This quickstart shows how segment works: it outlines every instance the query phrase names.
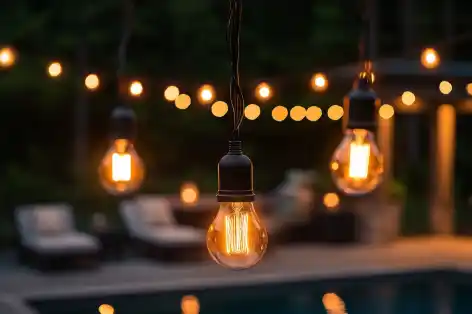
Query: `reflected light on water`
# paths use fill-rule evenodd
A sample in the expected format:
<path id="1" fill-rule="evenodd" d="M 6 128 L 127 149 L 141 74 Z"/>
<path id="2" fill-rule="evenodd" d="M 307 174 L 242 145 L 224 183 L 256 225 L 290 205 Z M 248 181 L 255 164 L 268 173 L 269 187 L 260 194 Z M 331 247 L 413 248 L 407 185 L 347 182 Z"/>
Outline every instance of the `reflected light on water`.
<path id="1" fill-rule="evenodd" d="M 334 293 L 327 293 L 323 296 L 322 301 L 323 305 L 325 309 L 328 314 L 347 314 L 345 307 L 344 301 L 336 294 Z"/>
<path id="2" fill-rule="evenodd" d="M 194 296 L 190 295 L 182 297 L 181 306 L 182 314 L 199 314 L 200 310 L 200 306 L 198 298 Z"/>

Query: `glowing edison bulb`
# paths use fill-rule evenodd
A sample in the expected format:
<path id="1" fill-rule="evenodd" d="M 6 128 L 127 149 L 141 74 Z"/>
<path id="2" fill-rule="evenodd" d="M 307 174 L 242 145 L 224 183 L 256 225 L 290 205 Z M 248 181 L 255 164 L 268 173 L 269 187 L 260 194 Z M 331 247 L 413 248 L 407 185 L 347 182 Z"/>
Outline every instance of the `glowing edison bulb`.
<path id="1" fill-rule="evenodd" d="M 344 192 L 351 195 L 361 195 L 366 194 L 374 190 L 382 180 L 383 168 L 383 158 L 378 148 L 375 143 L 373 134 L 367 130 L 361 129 L 356 129 L 352 130 L 348 130 L 343 140 L 334 153 L 332 158 L 330 167 L 335 184 Z"/>
<path id="2" fill-rule="evenodd" d="M 103 159 L 99 168 L 99 172 L 101 183 L 107 192 L 114 195 L 122 195 L 134 192 L 140 187 L 144 178 L 144 166 L 141 160 L 130 141 L 123 139 L 118 139 L 113 142 L 112 146 L 108 151 Z"/>
<path id="3" fill-rule="evenodd" d="M 220 204 L 220 209 L 215 219 L 209 228 L 207 235 L 207 247 L 212 258 L 219 264 L 226 267 L 234 269 L 246 269 L 252 267 L 260 261 L 266 250 L 268 242 L 268 237 L 266 229 L 261 223 L 256 213 L 252 202 L 226 202 Z"/>

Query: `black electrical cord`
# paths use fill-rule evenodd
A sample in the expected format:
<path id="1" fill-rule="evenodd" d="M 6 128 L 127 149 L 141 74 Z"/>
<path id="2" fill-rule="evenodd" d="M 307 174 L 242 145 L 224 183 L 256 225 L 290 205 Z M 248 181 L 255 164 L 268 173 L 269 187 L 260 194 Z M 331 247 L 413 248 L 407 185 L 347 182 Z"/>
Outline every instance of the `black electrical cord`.
<path id="1" fill-rule="evenodd" d="M 127 57 L 127 48 L 132 34 L 134 18 L 134 4 L 132 0 L 123 0 L 123 14 L 122 25 L 123 31 L 121 39 L 118 50 L 117 70 L 117 74 L 118 84 L 120 84 L 123 77 L 125 73 Z"/>
<path id="2" fill-rule="evenodd" d="M 370 42 L 371 12 L 370 7 L 371 3 L 370 0 L 361 0 L 361 7 L 360 11 L 362 18 L 362 23 L 360 40 L 359 47 L 359 57 L 363 71 L 370 74 L 372 70 L 372 60 Z"/>
<path id="3" fill-rule="evenodd" d="M 240 57 L 240 29 L 242 14 L 242 0 L 230 0 L 230 10 L 227 33 L 227 39 L 229 47 L 229 51 L 231 62 L 231 71 L 230 94 L 230 100 L 233 113 L 233 140 L 239 140 L 239 130 L 244 117 L 244 98 L 240 83 L 239 65 Z"/>

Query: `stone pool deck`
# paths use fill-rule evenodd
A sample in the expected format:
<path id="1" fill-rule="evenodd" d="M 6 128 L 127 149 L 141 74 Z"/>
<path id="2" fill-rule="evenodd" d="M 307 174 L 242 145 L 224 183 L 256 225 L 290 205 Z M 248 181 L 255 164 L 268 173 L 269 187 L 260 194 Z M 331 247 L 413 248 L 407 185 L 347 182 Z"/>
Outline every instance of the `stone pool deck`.
<path id="1" fill-rule="evenodd" d="M 265 257 L 259 266 L 249 270 L 236 272 L 221 268 L 210 261 L 197 264 L 167 265 L 150 260 L 131 260 L 113 263 L 105 263 L 100 269 L 91 271 L 75 271 L 53 274 L 46 274 L 14 264 L 0 267 L 0 294 L 15 299 L 54 299 L 65 297 L 147 292 L 154 292 L 174 290 L 187 290 L 210 287 L 259 284 L 264 283 L 276 283 L 304 280 L 347 278 L 354 276 L 367 276 L 379 274 L 391 274 L 416 271 L 441 270 L 459 270 L 472 273 L 472 238 L 431 237 L 406 239 L 387 245 L 331 246 L 309 245 L 281 247 Z"/>

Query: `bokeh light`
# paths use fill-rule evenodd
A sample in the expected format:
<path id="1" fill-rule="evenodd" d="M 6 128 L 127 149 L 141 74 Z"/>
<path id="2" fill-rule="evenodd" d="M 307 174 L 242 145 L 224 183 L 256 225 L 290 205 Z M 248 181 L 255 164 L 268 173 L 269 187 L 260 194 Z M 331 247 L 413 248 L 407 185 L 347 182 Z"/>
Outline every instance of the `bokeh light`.
<path id="1" fill-rule="evenodd" d="M 472 83 L 468 83 L 470 84 L 467 84 L 466 89 L 467 93 L 472 96 Z"/>
<path id="2" fill-rule="evenodd" d="M 311 80 L 311 85 L 312 89 L 318 92 L 320 92 L 325 91 L 328 87 L 328 80 L 325 74 L 321 73 L 318 73 L 314 74 Z"/>
<path id="3" fill-rule="evenodd" d="M 394 107 L 388 104 L 383 104 L 379 109 L 379 115 L 381 118 L 386 120 L 392 118 L 394 115 Z"/>
<path id="4" fill-rule="evenodd" d="M 227 114 L 228 110 L 228 104 L 225 102 L 221 101 L 217 101 L 211 106 L 211 110 L 212 114 L 216 117 L 222 117 Z"/>
<path id="5" fill-rule="evenodd" d="M 344 301 L 336 294 L 334 293 L 327 293 L 323 296 L 322 300 L 323 306 L 324 306 L 327 313 L 332 314 L 336 313 L 337 314 L 346 314 L 346 310 Z"/>
<path id="6" fill-rule="evenodd" d="M 298 106 L 294 106 L 290 111 L 290 115 L 291 119 L 295 121 L 299 121 L 303 120 L 306 116 L 306 110 L 304 107 L 297 105 Z"/>
<path id="7" fill-rule="evenodd" d="M 415 94 L 410 91 L 406 91 L 402 94 L 401 99 L 403 104 L 407 106 L 411 106 L 416 100 Z"/>
<path id="8" fill-rule="evenodd" d="M 327 114 L 330 119 L 335 121 L 340 119 L 343 117 L 344 111 L 342 107 L 338 105 L 333 105 L 328 108 Z"/>
<path id="9" fill-rule="evenodd" d="M 256 104 L 250 104 L 248 105 L 247 105 L 244 111 L 244 113 L 245 117 L 249 120 L 256 120 L 260 115 L 261 111 L 260 107 Z"/>
<path id="10" fill-rule="evenodd" d="M 310 121 L 316 121 L 320 119 L 322 115 L 322 109 L 317 106 L 310 106 L 306 111 L 306 118 Z"/>
<path id="11" fill-rule="evenodd" d="M 280 105 L 275 107 L 274 107 L 272 111 L 272 117 L 275 121 L 280 122 L 284 121 L 287 117 L 288 115 L 288 111 L 286 107 Z"/>
<path id="12" fill-rule="evenodd" d="M 440 62 L 440 58 L 436 50 L 432 48 L 427 48 L 422 51 L 421 56 L 421 62 L 424 67 L 430 69 L 436 68 L 438 66 Z"/>
<path id="13" fill-rule="evenodd" d="M 58 77 L 62 72 L 62 67 L 60 63 L 58 62 L 52 62 L 48 67 L 48 72 L 49 76 L 54 77 Z"/>
<path id="14" fill-rule="evenodd" d="M 267 100 L 271 98 L 272 96 L 272 89 L 269 84 L 268 84 L 264 82 L 262 83 L 260 83 L 256 88 L 256 97 L 261 100 Z"/>
<path id="15" fill-rule="evenodd" d="M 210 85 L 208 84 L 204 84 L 206 85 L 201 86 L 198 91 L 198 96 L 200 103 L 205 104 L 207 104 L 211 102 L 215 97 L 215 92 L 214 88 Z"/>
<path id="16" fill-rule="evenodd" d="M 96 90 L 99 86 L 100 82 L 98 76 L 95 74 L 89 74 L 85 79 L 85 85 L 87 89 L 92 90 Z"/>
<path id="17" fill-rule="evenodd" d="M 199 196 L 199 192 L 198 188 L 196 184 L 192 182 L 186 182 L 181 186 L 180 197 L 182 203 L 188 205 L 193 205 L 197 203 L 198 201 Z"/>
<path id="18" fill-rule="evenodd" d="M 114 314 L 115 310 L 114 310 L 113 306 L 112 306 L 108 304 L 103 304 L 99 306 L 98 310 L 100 314 Z"/>
<path id="19" fill-rule="evenodd" d="M 179 109 L 184 110 L 188 108 L 191 104 L 191 98 L 189 95 L 185 94 L 179 94 L 175 100 L 175 106 Z"/>
<path id="20" fill-rule="evenodd" d="M 141 82 L 137 81 L 133 81 L 130 85 L 129 90 L 130 95 L 135 96 L 140 96 L 143 92 L 143 86 Z"/>
<path id="21" fill-rule="evenodd" d="M 8 47 L 4 47 L 0 49 L 0 67 L 4 67 L 5 68 L 10 67 L 14 64 L 16 60 L 16 56 L 15 52 L 12 48 Z"/>
<path id="22" fill-rule="evenodd" d="M 451 83 L 447 81 L 441 81 L 439 85 L 439 89 L 442 94 L 446 95 L 451 93 L 453 88 Z"/>
<path id="23" fill-rule="evenodd" d="M 200 304 L 198 298 L 194 296 L 190 295 L 183 297 L 181 303 L 181 308 L 182 314 L 198 314 L 200 311 Z"/>
<path id="24" fill-rule="evenodd" d="M 179 96 L 180 92 L 179 88 L 175 86 L 170 86 L 166 88 L 164 92 L 164 96 L 167 101 L 175 101 L 178 96 Z"/>
<path id="25" fill-rule="evenodd" d="M 325 207 L 329 210 L 335 210 L 338 208 L 340 201 L 338 194 L 334 193 L 326 193 L 323 197 L 323 203 Z"/>

